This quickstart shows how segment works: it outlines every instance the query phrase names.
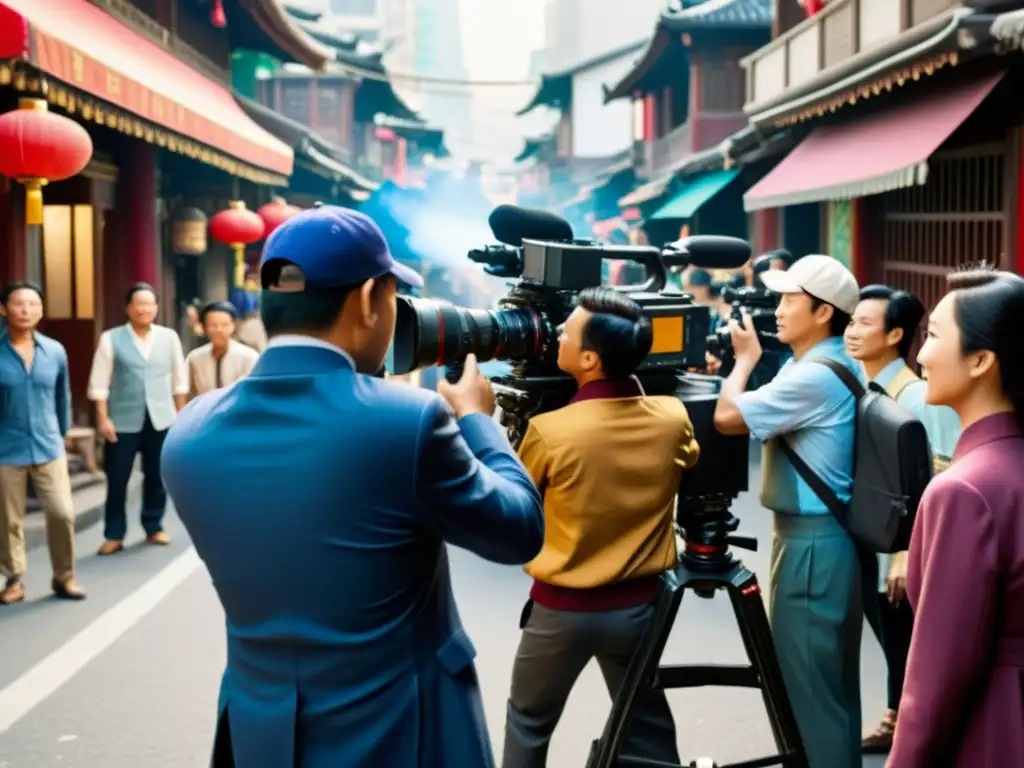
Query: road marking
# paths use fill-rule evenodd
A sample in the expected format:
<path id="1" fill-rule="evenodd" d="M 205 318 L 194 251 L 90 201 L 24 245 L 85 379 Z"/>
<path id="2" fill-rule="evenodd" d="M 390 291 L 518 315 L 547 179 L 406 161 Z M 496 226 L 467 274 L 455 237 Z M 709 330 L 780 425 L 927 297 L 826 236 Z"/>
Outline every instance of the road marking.
<path id="1" fill-rule="evenodd" d="M 201 562 L 193 546 L 188 548 L 142 586 L 102 614 L 86 627 L 0 692 L 0 733 L 4 733 L 33 709 L 58 690 L 88 664 L 114 643 L 198 569 Z"/>

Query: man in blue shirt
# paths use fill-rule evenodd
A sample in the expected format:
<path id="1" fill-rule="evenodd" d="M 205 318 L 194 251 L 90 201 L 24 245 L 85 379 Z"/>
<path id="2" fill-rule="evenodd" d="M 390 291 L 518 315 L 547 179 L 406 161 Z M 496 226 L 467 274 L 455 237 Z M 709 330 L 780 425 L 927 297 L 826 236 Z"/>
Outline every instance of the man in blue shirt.
<path id="1" fill-rule="evenodd" d="M 766 288 L 782 295 L 776 314 L 779 340 L 790 346 L 793 355 L 769 384 L 745 393 L 748 379 L 761 357 L 761 348 L 749 315 L 742 322 L 729 321 L 736 361 L 733 370 L 724 383 L 715 414 L 715 426 L 725 434 L 749 433 L 764 443 L 761 503 L 774 514 L 774 532 L 770 586 L 770 618 L 779 662 L 811 768 L 861 768 L 861 717 L 859 662 L 863 618 L 862 558 L 873 571 L 875 559 L 860 557 L 851 538 L 784 456 L 776 441 L 783 438 L 845 503 L 851 497 L 856 408 L 852 393 L 832 370 L 814 360 L 833 359 L 857 372 L 857 366 L 845 353 L 842 335 L 859 300 L 856 280 L 844 266 L 828 256 L 812 255 L 798 260 L 787 271 L 769 270 L 760 277 Z"/>
<path id="2" fill-rule="evenodd" d="M 42 290 L 34 284 L 21 282 L 8 286 L 0 296 L 8 318 L 7 332 L 0 337 L 0 532 L 0 569 L 7 581 L 0 595 L 0 606 L 21 602 L 26 598 L 22 582 L 26 567 L 23 527 L 28 483 L 31 478 L 47 519 L 47 536 L 53 571 L 52 589 L 59 598 L 79 600 L 86 596 L 74 580 L 74 510 L 64 441 L 71 422 L 67 355 L 62 344 L 35 331 L 43 313 Z"/>
<path id="3" fill-rule="evenodd" d="M 925 427 L 933 457 L 933 468 L 937 473 L 948 466 L 961 430 L 960 417 L 949 407 L 928 405 L 925 401 L 926 385 L 907 364 L 914 338 L 925 315 L 925 307 L 914 295 L 904 291 L 895 291 L 885 285 L 871 285 L 861 290 L 860 301 L 845 334 L 846 348 L 851 357 L 862 364 L 866 378 L 880 386 Z M 905 598 L 907 566 L 906 551 L 891 555 L 879 555 L 879 581 L 877 587 L 878 614 L 868 614 L 872 628 L 884 651 L 888 669 L 888 708 L 879 726 L 862 740 L 865 753 L 887 753 L 891 747 L 896 726 L 913 626 L 913 616 L 909 602 Z"/>

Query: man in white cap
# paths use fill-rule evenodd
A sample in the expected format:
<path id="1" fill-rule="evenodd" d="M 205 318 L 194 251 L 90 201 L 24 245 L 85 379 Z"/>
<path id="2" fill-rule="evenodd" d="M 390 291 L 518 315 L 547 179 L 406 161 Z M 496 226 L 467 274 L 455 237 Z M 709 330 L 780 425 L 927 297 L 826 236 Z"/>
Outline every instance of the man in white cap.
<path id="1" fill-rule="evenodd" d="M 792 465 L 778 444 L 780 437 L 845 503 L 850 498 L 853 480 L 856 403 L 847 385 L 822 360 L 836 361 L 859 376 L 858 366 L 845 354 L 843 333 L 859 300 L 859 288 L 853 275 L 839 262 L 825 255 L 808 255 L 796 261 L 787 271 L 769 270 L 760 277 L 766 288 L 782 296 L 776 314 L 778 338 L 794 352 L 770 384 L 746 393 L 748 378 L 761 357 L 761 347 L 749 316 L 729 323 L 737 363 L 724 383 L 715 414 L 715 425 L 723 434 L 750 434 L 764 443 L 761 503 L 774 514 L 774 532 L 770 586 L 770 616 L 779 662 L 811 768 L 861 768 L 861 713 L 859 671 L 862 623 L 864 619 L 863 580 L 877 576 L 862 573 L 861 562 L 874 563 L 874 558 L 861 558 L 851 538 Z"/>

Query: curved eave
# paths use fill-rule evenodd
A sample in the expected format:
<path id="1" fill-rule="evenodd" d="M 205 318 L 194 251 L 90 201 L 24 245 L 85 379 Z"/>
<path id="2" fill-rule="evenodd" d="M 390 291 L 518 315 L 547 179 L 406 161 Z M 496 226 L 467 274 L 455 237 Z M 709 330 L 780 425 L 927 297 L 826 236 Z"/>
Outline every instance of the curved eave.
<path id="1" fill-rule="evenodd" d="M 297 5 L 286 0 L 281 4 L 286 12 L 295 19 L 305 21 L 314 22 L 319 20 L 324 14 L 320 11 L 311 9 L 301 5 Z"/>
<path id="2" fill-rule="evenodd" d="M 604 103 L 608 103 L 614 100 L 628 97 L 641 87 L 643 80 L 654 67 L 663 53 L 672 42 L 672 35 L 659 23 L 651 40 L 644 54 L 634 68 L 612 87 L 604 86 Z"/>
<path id="3" fill-rule="evenodd" d="M 320 28 L 314 23 L 306 21 L 298 21 L 297 24 L 306 34 L 318 42 L 337 50 L 349 52 L 354 52 L 358 45 L 359 39 L 354 35 L 342 35 L 334 33 L 326 29 Z"/>
<path id="4" fill-rule="evenodd" d="M 516 116 L 522 116 L 541 106 L 546 106 L 558 108 L 563 108 L 567 106 L 568 95 L 571 90 L 571 75 L 565 74 L 560 74 L 556 76 L 542 75 L 541 83 L 537 91 L 529 103 L 523 108 L 516 112 Z"/>
<path id="5" fill-rule="evenodd" d="M 245 4 L 253 18 L 268 37 L 285 52 L 292 56 L 296 62 L 320 72 L 333 57 L 333 49 L 318 42 L 303 31 L 290 17 L 278 0 L 245 0 Z"/>

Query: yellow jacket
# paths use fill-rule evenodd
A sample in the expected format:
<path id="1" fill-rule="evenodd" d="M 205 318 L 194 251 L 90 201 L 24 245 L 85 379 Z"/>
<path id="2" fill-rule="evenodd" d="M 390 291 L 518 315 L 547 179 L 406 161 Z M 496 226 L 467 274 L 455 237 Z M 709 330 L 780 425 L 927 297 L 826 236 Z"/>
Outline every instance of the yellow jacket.
<path id="1" fill-rule="evenodd" d="M 598 392 L 615 392 L 610 382 L 596 382 L 586 385 L 569 406 L 532 418 L 518 453 L 544 497 L 546 530 L 544 546 L 538 556 L 525 567 L 538 582 L 576 589 L 591 588 L 662 572 L 676 563 L 674 520 L 676 494 L 682 470 L 692 468 L 700 455 L 686 407 L 672 396 L 609 397 Z"/>

